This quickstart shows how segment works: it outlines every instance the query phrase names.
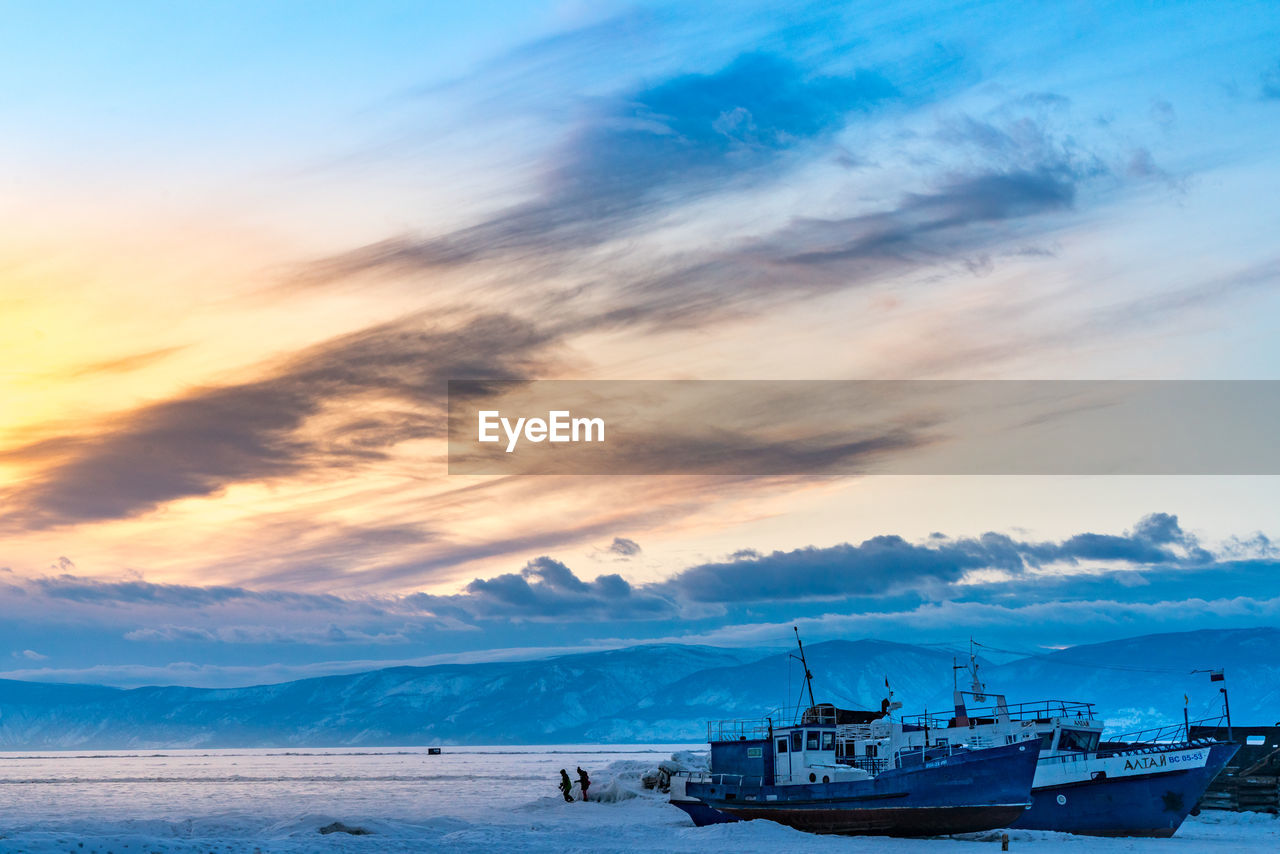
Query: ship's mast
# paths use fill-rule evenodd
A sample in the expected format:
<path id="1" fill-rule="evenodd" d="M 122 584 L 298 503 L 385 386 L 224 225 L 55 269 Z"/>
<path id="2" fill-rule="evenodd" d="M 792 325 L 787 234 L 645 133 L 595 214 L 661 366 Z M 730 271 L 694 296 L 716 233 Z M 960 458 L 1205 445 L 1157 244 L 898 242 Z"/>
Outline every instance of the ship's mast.
<path id="1" fill-rule="evenodd" d="M 973 694 L 984 695 L 986 692 L 985 685 L 981 682 L 978 672 L 978 666 L 976 654 L 974 650 L 975 642 L 971 637 L 970 641 L 969 662 L 968 668 L 972 681 L 971 685 Z"/>
<path id="2" fill-rule="evenodd" d="M 808 667 L 803 648 L 803 645 L 798 632 L 798 627 L 793 626 L 799 650 L 799 660 L 801 661 L 804 672 L 805 685 L 807 690 L 810 702 L 810 709 L 816 705 L 812 688 L 812 674 Z"/>

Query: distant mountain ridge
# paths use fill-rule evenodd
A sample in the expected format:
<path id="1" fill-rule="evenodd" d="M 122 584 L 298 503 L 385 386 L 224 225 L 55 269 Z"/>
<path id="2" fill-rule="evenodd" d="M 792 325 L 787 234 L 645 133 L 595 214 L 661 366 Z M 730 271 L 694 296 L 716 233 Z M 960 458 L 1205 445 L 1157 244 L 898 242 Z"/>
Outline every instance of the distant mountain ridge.
<path id="1" fill-rule="evenodd" d="M 1280 724 L 1280 628 L 1262 627 L 1155 634 L 1069 648 L 1041 656 L 1025 658 L 979 671 L 989 690 L 1029 699 L 1052 696 L 1094 702 L 1113 734 L 1182 720 L 1184 696 L 1190 720 L 1219 715 L 1223 703 L 1219 687 L 1228 688 L 1233 721 L 1238 724 Z M 1225 683 L 1210 682 L 1208 671 L 1219 668 L 1225 669 Z"/>
<path id="2" fill-rule="evenodd" d="M 0 749 L 123 749 L 471 744 L 702 742 L 707 719 L 761 717 L 777 707 L 801 703 L 801 673 L 787 652 L 761 656 L 760 651 L 671 644 L 659 644 L 525 661 L 404 667 L 235 689 L 156 687 L 129 689 L 0 680 Z M 1219 705 L 1218 685 L 1192 669 L 1226 667 L 1236 723 L 1270 723 L 1280 719 L 1280 628 L 1258 628 L 1145 636 L 1067 649 L 998 665 L 980 661 L 980 674 L 991 692 L 1005 692 L 1013 702 L 1050 697 L 1093 701 L 1115 730 L 1180 720 L 1184 693 L 1190 697 L 1192 718 Z M 866 639 L 817 643 L 806 647 L 817 699 L 848 707 L 879 708 L 886 681 L 906 712 L 950 708 L 954 655 L 937 649 Z"/>

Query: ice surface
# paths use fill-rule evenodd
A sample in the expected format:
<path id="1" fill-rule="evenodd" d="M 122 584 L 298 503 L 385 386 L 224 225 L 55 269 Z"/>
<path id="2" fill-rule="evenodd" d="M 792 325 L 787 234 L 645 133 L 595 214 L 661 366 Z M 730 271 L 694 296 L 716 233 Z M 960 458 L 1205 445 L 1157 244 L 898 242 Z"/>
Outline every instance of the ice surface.
<path id="1" fill-rule="evenodd" d="M 928 852 L 972 854 L 998 850 L 998 832 L 953 839 L 819 838 L 764 821 L 696 828 L 660 794 L 642 789 L 641 778 L 664 761 L 695 768 L 706 756 L 694 747 L 665 745 L 613 747 L 570 745 L 521 748 L 446 748 L 441 756 L 428 756 L 425 749 L 280 751 L 254 750 L 0 754 L 0 852 L 116 854 L 240 852 L 405 852 L 430 850 L 479 852 L 688 852 L 694 854 L 777 854 L 781 852 Z M 1227 852 L 1280 850 L 1280 821 L 1266 814 L 1206 813 L 1187 822 L 1174 840 L 1096 839 L 1033 831 L 1010 831 L 1011 850 L 1047 854 L 1107 852 Z M 575 777 L 578 765 L 592 774 L 591 794 L 605 801 L 565 803 L 557 790 L 560 767 Z M 318 832 L 335 822 L 371 831 L 366 836 Z"/>

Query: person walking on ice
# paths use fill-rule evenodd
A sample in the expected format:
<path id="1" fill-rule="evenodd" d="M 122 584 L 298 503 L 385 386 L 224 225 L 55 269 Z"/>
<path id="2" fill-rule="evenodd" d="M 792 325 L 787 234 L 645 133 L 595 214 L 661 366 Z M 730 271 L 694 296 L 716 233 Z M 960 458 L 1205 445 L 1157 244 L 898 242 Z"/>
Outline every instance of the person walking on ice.
<path id="1" fill-rule="evenodd" d="M 585 801 L 588 799 L 588 789 L 590 785 L 590 779 L 586 771 L 579 767 L 577 767 L 577 771 L 582 795 L 582 800 Z"/>
<path id="2" fill-rule="evenodd" d="M 559 787 L 562 792 L 565 801 L 570 803 L 574 801 L 571 794 L 572 788 L 572 784 L 566 770 L 562 768 L 560 772 L 561 778 Z"/>

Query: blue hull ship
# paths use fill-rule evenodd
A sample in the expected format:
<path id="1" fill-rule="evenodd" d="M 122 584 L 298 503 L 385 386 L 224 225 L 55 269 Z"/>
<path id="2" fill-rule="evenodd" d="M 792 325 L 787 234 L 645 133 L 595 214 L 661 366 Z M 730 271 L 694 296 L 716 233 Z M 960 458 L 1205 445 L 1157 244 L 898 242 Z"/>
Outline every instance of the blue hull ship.
<path id="1" fill-rule="evenodd" d="M 1108 760 L 1140 771 L 1136 774 L 1112 778 L 1104 777 L 1033 788 L 1033 806 L 1010 826 L 1021 828 L 1053 830 L 1097 836 L 1133 836 L 1172 837 L 1186 817 L 1195 807 L 1209 784 L 1236 753 L 1239 745 L 1205 740 L 1101 752 L 1093 757 L 1095 763 Z"/>
<path id="2" fill-rule="evenodd" d="M 699 826 L 732 821 L 765 819 L 817 834 L 929 836 L 988 830 L 1010 825 L 1030 806 L 1030 789 L 1037 766 L 1039 741 L 1012 743 L 977 750 L 957 745 L 909 745 L 904 742 L 902 725 L 888 714 L 899 706 L 886 699 L 880 712 L 851 711 L 814 703 L 810 672 L 805 662 L 805 683 L 810 703 L 807 708 L 759 720 L 709 722 L 707 735 L 711 748 L 709 773 L 681 773 L 672 778 L 671 803 L 685 812 Z M 775 726 L 775 720 L 793 722 Z"/>
<path id="3" fill-rule="evenodd" d="M 1012 827 L 1101 836 L 1173 837 L 1189 813 L 1196 808 L 1207 787 L 1237 751 L 1239 745 L 1210 738 L 1190 738 L 1190 722 L 1101 740 L 1105 724 L 1096 718 L 1092 703 L 1054 699 L 1011 705 L 1003 694 L 989 693 L 978 676 L 976 657 L 970 652 L 971 691 L 954 691 L 954 710 L 949 716 L 919 715 L 903 718 L 904 743 L 921 748 L 960 744 L 973 748 L 1012 743 L 1036 743 L 1040 749 L 1032 791 L 1032 807 L 1010 823 Z"/>
<path id="4" fill-rule="evenodd" d="M 1026 811 L 1038 752 L 1034 745 L 1016 745 L 976 751 L 959 751 L 937 757 L 917 751 L 899 753 L 893 765 L 874 775 L 866 774 L 857 779 L 840 779 L 836 767 L 809 771 L 817 782 L 792 782 L 788 774 L 780 782 L 767 766 L 758 774 L 719 771 L 725 767 L 754 771 L 746 751 L 760 749 L 762 760 L 767 740 L 713 743 L 712 773 L 673 780 L 672 804 L 684 810 L 698 826 L 731 821 L 765 819 L 813 833 L 853 835 L 930 836 L 980 831 L 1008 826 Z M 788 740 L 795 729 L 778 729 L 778 738 Z M 826 770 L 827 783 L 817 776 L 818 770 Z"/>

